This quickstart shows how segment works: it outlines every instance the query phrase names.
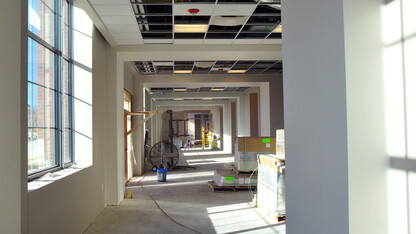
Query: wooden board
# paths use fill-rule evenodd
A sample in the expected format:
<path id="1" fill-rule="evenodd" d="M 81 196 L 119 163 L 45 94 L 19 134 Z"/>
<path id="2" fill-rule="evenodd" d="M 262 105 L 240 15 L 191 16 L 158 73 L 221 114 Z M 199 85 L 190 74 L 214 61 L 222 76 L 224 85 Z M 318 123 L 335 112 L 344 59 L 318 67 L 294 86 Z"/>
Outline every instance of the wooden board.
<path id="1" fill-rule="evenodd" d="M 240 152 L 246 152 L 244 151 L 251 152 L 276 152 L 276 138 L 274 137 L 239 137 L 237 138 L 238 144 L 238 149 L 236 149 Z M 270 143 L 265 143 L 262 141 L 268 141 L 270 139 Z"/>
<path id="2" fill-rule="evenodd" d="M 272 169 L 272 170 L 279 171 L 279 168 L 285 164 L 285 160 L 279 158 L 275 155 L 271 155 L 259 154 L 258 157 L 258 164 L 265 166 Z"/>
<path id="3" fill-rule="evenodd" d="M 254 172 L 252 171 L 248 171 L 236 170 L 238 169 L 234 166 L 236 165 L 232 165 L 232 169 L 236 174 L 237 178 L 238 176 L 243 177 L 245 174 L 246 176 L 244 177 L 248 177 Z M 257 178 L 257 171 L 255 171 L 254 175 L 253 173 L 253 178 Z"/>
<path id="4" fill-rule="evenodd" d="M 213 181 L 208 181 L 208 185 L 211 189 L 213 192 L 222 191 L 241 191 L 248 190 L 249 188 L 248 186 L 241 185 L 231 186 L 220 186 L 216 185 Z M 256 190 L 257 188 L 256 186 L 253 186 L 249 187 L 253 190 Z"/>
<path id="5" fill-rule="evenodd" d="M 128 199 L 131 199 L 133 197 L 132 190 L 133 189 L 128 189 L 125 197 Z"/>

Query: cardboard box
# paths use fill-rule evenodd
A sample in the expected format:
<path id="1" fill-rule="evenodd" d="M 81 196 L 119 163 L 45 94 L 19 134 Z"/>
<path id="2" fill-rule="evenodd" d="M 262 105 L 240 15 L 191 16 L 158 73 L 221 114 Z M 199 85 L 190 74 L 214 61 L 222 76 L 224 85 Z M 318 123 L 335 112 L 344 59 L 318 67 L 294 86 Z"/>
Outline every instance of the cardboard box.
<path id="1" fill-rule="evenodd" d="M 276 138 L 274 137 L 238 137 L 237 140 L 237 151 L 243 152 L 247 151 L 248 152 L 275 152 L 276 148 Z"/>

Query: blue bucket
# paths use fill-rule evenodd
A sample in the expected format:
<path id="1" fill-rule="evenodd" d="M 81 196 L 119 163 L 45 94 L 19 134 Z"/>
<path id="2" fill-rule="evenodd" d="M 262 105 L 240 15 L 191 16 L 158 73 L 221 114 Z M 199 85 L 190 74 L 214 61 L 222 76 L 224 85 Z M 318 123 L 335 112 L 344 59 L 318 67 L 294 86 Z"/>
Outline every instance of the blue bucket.
<path id="1" fill-rule="evenodd" d="M 157 169 L 157 181 L 160 182 L 166 182 L 167 169 Z"/>

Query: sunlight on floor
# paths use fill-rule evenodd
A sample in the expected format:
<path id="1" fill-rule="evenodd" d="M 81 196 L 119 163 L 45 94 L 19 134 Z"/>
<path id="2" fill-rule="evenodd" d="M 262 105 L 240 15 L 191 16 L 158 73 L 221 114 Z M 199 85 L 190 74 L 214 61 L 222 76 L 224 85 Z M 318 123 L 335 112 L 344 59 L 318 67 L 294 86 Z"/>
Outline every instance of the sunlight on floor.
<path id="1" fill-rule="evenodd" d="M 190 152 L 186 151 L 182 151 L 183 155 L 186 156 L 194 156 L 211 155 L 231 155 L 224 151 L 217 151 L 207 150 L 205 151 L 191 151 L 193 152 L 189 151 Z"/>
<path id="2" fill-rule="evenodd" d="M 230 163 L 234 163 L 234 157 L 223 157 L 221 158 L 215 158 L 197 159 L 193 159 L 187 160 L 188 165 L 192 166 L 193 165 L 211 164 L 219 164 Z"/>
<path id="3" fill-rule="evenodd" d="M 210 219 L 217 233 L 280 233 L 284 234 L 286 229 L 284 224 L 278 224 L 275 217 L 265 214 L 263 210 L 254 207 L 249 203 L 238 203 L 240 204 L 227 205 L 223 206 L 211 207 L 207 208 L 207 212 Z"/>
<path id="4" fill-rule="evenodd" d="M 189 172 L 177 174 L 170 174 L 168 170 L 167 178 L 172 179 L 186 179 L 198 177 L 213 176 L 213 171 L 197 172 Z M 142 181 L 142 182 L 151 181 L 156 181 L 157 179 L 157 175 L 154 175 L 150 176 L 146 176 Z M 136 182 L 140 181 L 142 177 L 138 177 L 131 180 L 129 181 L 132 182 Z"/>

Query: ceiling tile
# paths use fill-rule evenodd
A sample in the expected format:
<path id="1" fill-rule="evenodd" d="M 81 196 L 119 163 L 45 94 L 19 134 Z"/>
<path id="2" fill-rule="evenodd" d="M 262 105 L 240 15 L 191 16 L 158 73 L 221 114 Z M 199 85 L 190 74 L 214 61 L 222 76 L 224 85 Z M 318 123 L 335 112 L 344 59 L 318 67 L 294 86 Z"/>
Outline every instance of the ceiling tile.
<path id="1" fill-rule="evenodd" d="M 242 4 L 238 3 L 240 4 L 222 4 L 216 5 L 216 6 L 213 12 L 213 15 L 240 16 L 247 15 L 247 16 L 252 14 L 253 13 L 257 6 L 256 4 Z"/>
<path id="2" fill-rule="evenodd" d="M 215 4 L 187 4 L 183 3 L 185 4 L 174 4 L 173 11 L 175 16 L 176 15 L 181 15 L 191 16 L 193 15 L 188 12 L 189 9 L 197 9 L 200 11 L 194 16 L 211 15 L 213 10 L 215 6 Z"/>

